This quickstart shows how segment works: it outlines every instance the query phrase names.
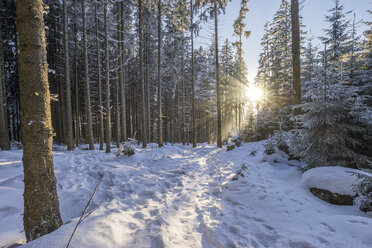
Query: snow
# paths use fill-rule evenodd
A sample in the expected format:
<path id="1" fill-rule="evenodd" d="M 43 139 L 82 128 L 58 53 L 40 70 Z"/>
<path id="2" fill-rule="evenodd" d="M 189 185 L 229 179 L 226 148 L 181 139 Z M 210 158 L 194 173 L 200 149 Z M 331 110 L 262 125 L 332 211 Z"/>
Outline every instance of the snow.
<path id="1" fill-rule="evenodd" d="M 263 142 L 243 143 L 242 146 L 228 152 L 213 145 L 201 144 L 196 148 L 180 145 L 167 145 L 158 149 L 154 143 L 145 149 L 136 147 L 134 156 L 116 158 L 115 153 L 107 154 L 96 149 L 92 151 L 77 149 L 68 152 L 60 149 L 54 152 L 54 159 L 61 214 L 65 224 L 55 231 L 21 247 L 65 247 L 85 205 L 101 175 L 104 179 L 94 198 L 89 211 L 102 204 L 78 227 L 70 247 L 251 247 L 372 247 L 372 239 L 370 232 L 372 225 L 372 220 L 355 206 L 337 206 L 326 203 L 312 195 L 304 181 L 313 171 L 304 176 L 296 167 L 282 163 L 272 164 L 263 161 L 264 153 Z M 23 201 L 23 193 L 22 150 L 0 151 L 0 248 L 25 242 L 22 223 Z M 244 162 L 249 171 L 244 171 L 244 177 L 238 176 L 238 180 L 231 180 L 241 167 Z M 251 155 L 252 151 L 257 151 L 255 155 Z"/>
<path id="2" fill-rule="evenodd" d="M 314 168 L 305 172 L 302 180 L 304 185 L 310 188 L 313 187 L 327 190 L 331 192 L 346 195 L 355 195 L 355 192 L 352 191 L 352 185 L 358 182 L 358 178 L 354 173 L 358 173 L 361 171 L 348 168 L 337 166 L 332 167 L 322 167 Z"/>

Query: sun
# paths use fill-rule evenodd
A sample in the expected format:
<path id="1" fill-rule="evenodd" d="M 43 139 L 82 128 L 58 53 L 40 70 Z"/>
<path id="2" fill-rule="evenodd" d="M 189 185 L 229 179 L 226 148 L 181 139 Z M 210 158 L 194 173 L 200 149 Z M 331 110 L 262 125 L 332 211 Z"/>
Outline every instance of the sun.
<path id="1" fill-rule="evenodd" d="M 253 86 L 248 86 L 250 87 L 246 88 L 246 96 L 248 99 L 249 100 L 255 102 L 259 101 L 263 96 L 263 90 L 261 88 Z"/>

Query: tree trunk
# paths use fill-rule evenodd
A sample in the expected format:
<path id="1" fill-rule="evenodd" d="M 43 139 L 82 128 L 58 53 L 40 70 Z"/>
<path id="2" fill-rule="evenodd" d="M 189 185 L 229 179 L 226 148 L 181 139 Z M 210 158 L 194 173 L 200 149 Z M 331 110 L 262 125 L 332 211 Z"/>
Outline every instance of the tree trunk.
<path id="1" fill-rule="evenodd" d="M 210 141 L 210 126 L 209 119 L 210 121 L 209 114 L 208 112 L 206 115 L 206 136 L 207 142 L 209 145 Z"/>
<path id="2" fill-rule="evenodd" d="M 75 48 L 75 57 L 74 61 L 75 73 L 75 117 L 75 139 L 76 147 L 79 147 L 80 135 L 80 122 L 79 99 L 79 95 L 78 68 L 78 55 L 77 36 L 77 29 L 76 25 L 74 25 L 75 37 L 74 36 Z"/>
<path id="3" fill-rule="evenodd" d="M 68 35 L 67 18 L 68 20 L 67 13 L 67 1 L 63 0 L 63 15 L 64 37 L 64 47 L 65 69 L 65 78 L 66 100 L 66 106 L 65 104 L 66 110 L 66 131 L 67 139 L 66 137 L 67 145 L 67 150 L 73 150 L 74 146 L 73 138 L 72 123 L 72 118 L 71 97 L 70 77 L 69 64 L 69 56 Z"/>
<path id="4" fill-rule="evenodd" d="M 115 87 L 115 110 L 116 141 L 118 149 L 120 147 L 121 137 L 121 127 L 120 123 L 121 119 L 120 117 L 121 111 L 119 100 L 121 91 L 122 78 L 121 63 L 121 6 L 120 2 L 117 2 L 117 45 L 118 59 L 116 72 Z"/>
<path id="5" fill-rule="evenodd" d="M 148 43 L 149 37 L 149 33 L 147 29 L 146 42 L 146 50 L 145 48 L 146 54 L 146 87 L 147 95 L 146 93 L 147 111 L 147 122 L 148 142 L 151 142 L 151 105 L 150 101 L 151 91 L 150 83 L 149 64 L 150 59 L 149 57 L 150 53 L 149 52 L 149 41 Z"/>
<path id="6" fill-rule="evenodd" d="M 184 41 L 182 38 L 182 46 L 181 65 L 181 77 L 182 81 L 181 82 L 182 101 L 181 105 L 182 107 L 181 116 L 182 114 L 181 123 L 181 140 L 182 144 L 185 144 L 185 98 L 185 77 L 184 73 L 185 69 L 184 56 Z"/>
<path id="7" fill-rule="evenodd" d="M 119 81 L 118 74 L 120 74 L 119 63 L 121 62 L 119 61 L 118 60 L 116 73 L 117 73 L 114 86 L 115 93 L 114 98 L 115 96 L 114 108 L 115 106 L 115 129 L 116 135 L 115 133 L 116 139 L 116 143 L 118 149 L 120 146 L 121 136 L 120 117 L 120 112 L 119 93 L 120 93 L 119 88 Z"/>
<path id="8" fill-rule="evenodd" d="M 158 0 L 158 143 L 159 147 L 163 147 L 162 127 L 162 98 L 161 90 L 162 92 L 161 83 L 161 30 L 162 26 L 161 19 L 161 0 Z"/>
<path id="9" fill-rule="evenodd" d="M 105 102 L 105 114 L 106 112 L 105 133 L 106 153 L 110 153 L 111 151 L 110 143 L 111 141 L 111 123 L 110 118 L 111 120 L 110 101 L 110 91 L 109 70 L 109 62 L 108 41 L 108 33 L 107 12 L 107 1 L 105 1 L 104 12 L 104 20 L 105 40 L 105 67 L 106 65 L 105 71 L 106 75 L 105 77 L 106 81 L 105 90 L 106 97 Z"/>
<path id="10" fill-rule="evenodd" d="M 0 22 L 0 138 L 0 149 L 3 150 L 10 150 L 10 146 L 9 133 L 7 120 L 6 93 L 5 77 L 4 62 L 3 46 L 2 35 L 2 26 Z"/>
<path id="11" fill-rule="evenodd" d="M 84 92 L 85 98 L 85 112 L 87 120 L 87 139 L 86 143 L 90 144 L 89 145 L 89 149 L 92 150 L 94 149 L 93 131 L 92 124 L 91 104 L 90 95 L 89 71 L 88 64 L 88 54 L 87 41 L 86 22 L 85 1 L 86 0 L 82 0 L 81 5 L 82 3 L 82 8 L 83 30 L 83 46 L 84 62 L 84 66 L 85 88 Z"/>
<path id="12" fill-rule="evenodd" d="M 21 129 L 23 141 L 23 155 L 24 177 L 25 188 L 24 191 L 24 228 L 27 241 L 33 240 L 45 234 L 52 232 L 62 225 L 56 187 L 56 179 L 54 174 L 52 148 L 53 136 L 53 131 L 51 122 L 50 99 L 48 80 L 48 66 L 46 58 L 46 46 L 45 29 L 43 17 L 44 8 L 41 0 L 16 0 L 17 25 L 17 29 L 19 33 L 19 46 L 20 50 L 19 59 L 19 70 L 22 114 L 21 112 Z"/>
<path id="13" fill-rule="evenodd" d="M 172 89 L 169 93 L 169 105 L 170 125 L 170 129 L 169 133 L 170 135 L 169 139 L 171 144 L 175 143 L 174 142 L 174 118 L 175 120 L 174 113 L 175 112 L 174 109 L 175 109 L 174 104 L 173 95 L 173 91 Z"/>
<path id="14" fill-rule="evenodd" d="M 64 123 L 65 125 L 65 114 L 66 114 L 64 110 L 65 102 L 65 95 L 63 89 L 63 78 L 62 73 L 63 75 L 62 68 L 62 60 L 63 56 L 61 46 L 59 46 L 59 50 L 61 51 L 58 57 L 59 67 L 61 68 L 59 72 L 60 72 L 57 80 L 58 82 L 58 88 L 59 102 L 58 106 L 59 110 L 59 125 L 60 129 L 58 131 L 60 139 L 60 144 L 64 144 L 65 142 L 65 128 L 66 130 Z"/>
<path id="15" fill-rule="evenodd" d="M 238 86 L 239 84 L 238 99 L 238 128 L 239 132 L 241 128 L 242 116 L 242 110 L 241 112 L 242 104 L 241 94 L 243 87 L 243 61 L 242 57 L 243 53 L 242 44 L 242 33 L 243 35 L 242 25 L 240 25 L 239 36 L 239 47 L 238 51 L 239 63 L 239 79 Z"/>
<path id="16" fill-rule="evenodd" d="M 215 56 L 216 76 L 216 81 L 217 101 L 217 146 L 221 148 L 222 148 L 222 138 L 221 131 L 222 133 L 222 128 L 221 121 L 222 123 L 221 114 L 220 91 L 220 87 L 219 68 L 219 60 L 218 39 L 218 20 L 217 15 L 218 17 L 217 8 L 217 4 L 218 3 L 214 2 L 214 6 L 215 30 Z"/>
<path id="17" fill-rule="evenodd" d="M 293 78 L 294 100 L 294 104 L 300 104 L 301 102 L 301 76 L 300 47 L 300 38 L 299 15 L 299 4 L 298 0 L 291 0 L 291 10 L 292 32 L 292 47 L 293 69 Z"/>
<path id="18" fill-rule="evenodd" d="M 120 6 L 121 6 L 120 10 L 121 14 L 121 26 L 120 24 L 121 30 L 120 29 L 121 33 L 120 39 L 121 43 L 120 49 L 121 53 L 120 58 L 120 70 L 121 78 L 120 87 L 121 115 L 120 114 L 121 120 L 121 141 L 126 141 L 127 139 L 127 125 L 126 104 L 126 96 L 125 75 L 125 63 L 124 56 L 125 52 L 124 39 L 124 29 L 125 31 L 124 22 L 124 2 L 121 2 Z"/>
<path id="19" fill-rule="evenodd" d="M 133 137 L 134 139 L 134 135 L 135 119 L 135 112 L 134 107 L 135 103 L 134 96 L 134 90 L 133 83 L 128 85 L 129 87 L 129 126 L 128 128 L 130 137 Z"/>
<path id="20" fill-rule="evenodd" d="M 16 87 L 18 91 L 17 93 L 18 93 L 15 100 L 15 125 L 14 125 L 16 137 L 18 142 L 21 142 L 22 138 L 20 132 L 20 102 L 19 85 L 18 68 L 16 65 Z M 15 46 L 15 50 L 18 51 L 19 49 L 19 42 L 17 32 L 15 32 L 14 38 Z"/>
<path id="21" fill-rule="evenodd" d="M 96 3 L 95 10 L 96 31 L 96 37 L 97 49 L 96 53 L 97 57 L 97 70 L 98 76 L 97 74 L 98 88 L 98 104 L 99 110 L 98 108 L 99 114 L 98 112 L 99 118 L 99 141 L 100 145 L 98 149 L 103 150 L 104 136 L 104 120 L 103 113 L 102 92 L 101 71 L 101 55 L 100 50 L 99 29 L 99 22 L 97 14 L 97 5 Z"/>
<path id="22" fill-rule="evenodd" d="M 193 148 L 197 147 L 196 146 L 196 123 L 195 118 L 196 120 L 195 111 L 195 92 L 194 73 L 194 31 L 193 24 L 194 26 L 193 19 L 193 0 L 190 0 L 190 8 L 191 18 L 190 22 L 191 28 L 191 72 L 192 92 L 192 138 Z"/>
<path id="23" fill-rule="evenodd" d="M 324 58 L 323 62 L 324 78 L 323 90 L 324 94 L 324 101 L 328 100 L 327 99 L 327 62 L 328 64 L 327 57 L 327 44 L 325 41 L 324 46 L 324 52 L 323 54 Z"/>
<path id="24" fill-rule="evenodd" d="M 146 118 L 146 112 L 145 91 L 144 83 L 143 64 L 143 35 L 142 28 L 143 30 L 142 4 L 142 0 L 138 0 L 138 11 L 139 29 L 138 27 L 139 33 L 139 70 L 141 93 L 141 104 L 142 104 L 141 108 L 142 126 L 141 124 L 142 147 L 145 148 L 147 147 Z"/>

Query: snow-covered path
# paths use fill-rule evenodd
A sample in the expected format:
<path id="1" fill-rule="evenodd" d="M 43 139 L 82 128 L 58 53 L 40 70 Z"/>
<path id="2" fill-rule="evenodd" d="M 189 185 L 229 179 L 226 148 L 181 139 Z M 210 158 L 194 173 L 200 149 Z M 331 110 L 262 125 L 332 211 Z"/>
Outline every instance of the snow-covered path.
<path id="1" fill-rule="evenodd" d="M 372 247 L 372 219 L 359 211 L 356 207 L 330 205 L 313 196 L 303 184 L 302 174 L 296 168 L 283 164 L 271 165 L 263 160 L 263 142 L 245 144 L 241 147 L 229 152 L 211 145 L 203 144 L 194 149 L 183 145 L 166 146 L 159 149 L 153 143 L 146 149 L 137 149 L 134 156 L 116 158 L 114 154 L 106 154 L 102 151 L 96 150 L 55 151 L 54 156 L 60 207 L 64 225 L 54 232 L 27 244 L 23 247 L 65 247 L 71 233 L 98 180 L 103 176 L 103 180 L 89 210 L 99 206 L 79 227 L 73 239 L 70 247 L 176 247 Z M 8 152 L 0 150 L 0 247 L 25 242 L 22 231 L 23 193 L 21 150 Z M 244 172 L 245 176 L 233 181 L 232 178 L 243 162 L 249 166 L 249 172 Z"/>

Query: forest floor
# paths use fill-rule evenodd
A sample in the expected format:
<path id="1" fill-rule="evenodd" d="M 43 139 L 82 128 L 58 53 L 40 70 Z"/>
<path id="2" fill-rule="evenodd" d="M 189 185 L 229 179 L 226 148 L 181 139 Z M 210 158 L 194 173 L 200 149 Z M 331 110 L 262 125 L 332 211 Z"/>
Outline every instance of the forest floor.
<path id="1" fill-rule="evenodd" d="M 311 194 L 305 184 L 301 171 L 289 162 L 273 163 L 263 162 L 265 157 L 263 142 L 245 143 L 240 147 L 228 152 L 224 149 L 218 149 L 215 145 L 201 144 L 196 148 L 182 145 L 167 145 L 159 149 L 154 143 L 145 149 L 136 148 L 135 154 L 130 157 L 116 157 L 114 153 L 107 154 L 103 151 L 78 149 L 68 152 L 57 146 L 54 152 L 54 160 L 61 213 L 64 223 L 59 229 L 32 242 L 21 247 L 65 247 L 76 224 L 97 182 L 104 177 L 89 209 L 92 210 L 99 206 L 79 227 L 74 236 L 70 247 L 167 247 L 171 248 L 184 247 L 356 247 L 372 247 L 372 218 L 363 213 L 355 206 L 335 206 L 322 201 Z M 22 150 L 0 151 L 0 247 L 14 247 L 25 242 L 22 223 L 23 203 L 23 187 Z M 238 180 L 232 180 L 243 163 L 248 167 L 248 171 L 243 171 L 244 177 L 238 176 Z"/>

